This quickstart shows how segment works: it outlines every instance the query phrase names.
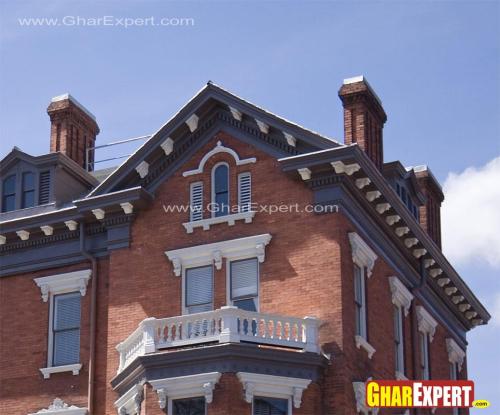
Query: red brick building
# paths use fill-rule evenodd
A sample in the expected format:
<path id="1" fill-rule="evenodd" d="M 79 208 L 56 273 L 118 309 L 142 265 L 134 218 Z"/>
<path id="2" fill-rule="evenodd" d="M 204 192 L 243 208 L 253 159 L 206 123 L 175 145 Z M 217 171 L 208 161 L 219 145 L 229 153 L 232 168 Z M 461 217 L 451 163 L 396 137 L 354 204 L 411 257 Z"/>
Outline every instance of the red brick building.
<path id="1" fill-rule="evenodd" d="M 363 76 L 346 80 L 338 92 L 344 107 L 344 145 L 270 113 L 209 83 L 118 168 L 94 172 L 93 148 L 99 128 L 93 115 L 68 94 L 53 99 L 48 109 L 51 121 L 50 154 L 34 157 L 15 148 L 0 163 L 1 180 L 0 371 L 0 413 L 12 415 L 40 414 L 79 415 L 280 414 L 309 415 L 400 414 L 405 411 L 367 409 L 363 395 L 366 379 L 466 379 L 466 332 L 488 321 L 489 314 L 441 253 L 440 210 L 443 195 L 439 184 L 426 166 L 410 168 L 383 159 L 383 127 L 387 117 L 380 100 Z M 459 413 L 439 408 L 435 414 Z M 410 413 L 431 414 L 430 408 Z"/>

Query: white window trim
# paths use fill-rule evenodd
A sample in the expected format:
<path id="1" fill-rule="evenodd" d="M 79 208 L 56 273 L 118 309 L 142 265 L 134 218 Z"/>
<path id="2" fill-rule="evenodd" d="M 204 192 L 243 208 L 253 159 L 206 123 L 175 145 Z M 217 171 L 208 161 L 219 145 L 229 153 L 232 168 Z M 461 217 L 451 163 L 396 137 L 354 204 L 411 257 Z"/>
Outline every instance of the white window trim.
<path id="1" fill-rule="evenodd" d="M 367 314 L 366 301 L 366 288 L 365 267 L 357 263 L 355 264 L 360 268 L 361 276 L 361 286 L 363 303 L 362 310 L 361 319 L 362 329 L 363 335 L 355 334 L 354 338 L 356 346 L 359 349 L 363 348 L 367 353 L 370 360 L 376 351 L 376 349 L 369 343 L 367 338 L 368 328 Z"/>
<path id="2" fill-rule="evenodd" d="M 173 271 L 175 276 L 181 276 L 183 268 L 206 265 L 213 263 L 218 271 L 222 269 L 222 259 L 244 258 L 257 257 L 260 263 L 264 262 L 265 258 L 265 248 L 269 243 L 272 238 L 270 234 L 263 234 L 248 237 L 229 240 L 208 244 L 201 245 L 164 252 L 173 265 Z"/>
<path id="3" fill-rule="evenodd" d="M 397 277 L 391 276 L 389 279 L 390 287 L 392 295 L 392 301 L 395 306 L 399 307 L 404 309 L 404 315 L 407 316 L 409 312 L 409 308 L 414 297 L 411 293 Z"/>
<path id="4" fill-rule="evenodd" d="M 223 217 L 229 215 L 231 211 L 230 177 L 230 165 L 226 162 L 217 162 L 213 167 L 211 173 L 211 205 L 213 208 L 211 214 L 211 218 L 216 218 L 216 217 L 215 207 L 216 203 L 215 198 L 215 172 L 218 167 L 223 166 L 227 166 L 227 195 L 228 205 L 227 207 L 228 211 L 228 215 L 222 215 L 217 218 Z"/>
<path id="5" fill-rule="evenodd" d="M 49 406 L 47 409 L 42 409 L 37 412 L 28 414 L 29 415 L 87 415 L 88 413 L 87 408 L 81 408 L 73 405 L 69 405 L 57 397 Z"/>
<path id="6" fill-rule="evenodd" d="M 375 262 L 378 257 L 375 253 L 357 233 L 353 232 L 348 234 L 349 240 L 351 245 L 353 261 L 360 267 L 366 267 L 367 271 L 367 277 L 370 278 L 372 274 L 373 269 Z"/>
<path id="7" fill-rule="evenodd" d="M 213 264 L 214 263 L 210 262 L 205 264 L 199 265 L 195 265 L 188 267 L 183 268 L 182 273 L 182 315 L 187 315 L 189 314 L 188 309 L 186 305 L 186 271 L 191 268 L 195 268 L 207 266 L 212 266 L 212 306 L 214 305 L 215 283 L 215 272 L 213 269 Z"/>
<path id="8" fill-rule="evenodd" d="M 246 402 L 252 404 L 254 396 L 272 397 L 292 400 L 294 408 L 300 408 L 302 400 L 302 396 L 303 392 L 311 382 L 310 379 L 276 376 L 245 372 L 237 372 L 237 376 L 244 388 Z"/>
<path id="9" fill-rule="evenodd" d="M 43 301 L 45 302 L 49 301 L 48 343 L 47 363 L 47 367 L 39 369 L 45 379 L 49 379 L 52 373 L 72 372 L 73 375 L 78 375 L 83 364 L 77 363 L 68 365 L 52 366 L 53 352 L 53 324 L 54 302 L 54 296 L 79 291 L 82 296 L 85 296 L 88 282 L 91 276 L 91 269 L 72 272 L 37 278 L 34 279 L 35 283 L 40 287 Z"/>
<path id="10" fill-rule="evenodd" d="M 372 359 L 373 355 L 376 351 L 376 349 L 363 337 L 359 335 L 355 335 L 355 340 L 356 346 L 358 349 L 362 348 L 367 352 L 369 360 L 370 359 Z"/>
<path id="11" fill-rule="evenodd" d="M 226 223 L 230 226 L 234 226 L 236 221 L 244 221 L 244 223 L 251 223 L 256 213 L 255 211 L 248 211 L 246 212 L 242 212 L 216 217 L 212 217 L 195 221 L 191 221 L 183 223 L 184 229 L 185 227 L 187 233 L 193 233 L 194 229 L 198 228 L 202 228 L 206 231 L 210 229 L 211 226 L 217 224 Z"/>
<path id="12" fill-rule="evenodd" d="M 209 158 L 216 154 L 221 153 L 227 153 L 231 155 L 234 159 L 237 166 L 252 163 L 254 163 L 258 160 L 254 157 L 246 159 L 240 159 L 240 158 L 236 151 L 228 147 L 223 146 L 221 141 L 218 141 L 216 147 L 215 147 L 204 155 L 199 164 L 197 169 L 192 170 L 183 172 L 183 176 L 186 177 L 203 173 L 204 167 Z"/>
<path id="13" fill-rule="evenodd" d="M 245 256 L 236 257 L 238 256 L 226 260 L 226 304 L 230 306 L 234 306 L 233 302 L 231 298 L 231 262 L 241 260 L 255 258 L 254 256 L 249 256 L 243 255 Z M 260 309 L 260 261 L 258 261 L 257 289 L 257 296 L 256 307 L 258 313 Z"/>
<path id="14" fill-rule="evenodd" d="M 437 321 L 427 312 L 423 306 L 418 306 L 416 307 L 418 326 L 418 330 L 423 333 L 429 335 L 429 342 L 430 344 L 433 340 L 437 325 Z"/>
<path id="15" fill-rule="evenodd" d="M 148 382 L 158 394 L 159 405 L 161 409 L 168 408 L 168 414 L 172 415 L 172 400 L 199 397 L 204 397 L 207 405 L 213 401 L 213 389 L 218 382 L 221 376 L 221 372 L 211 372 L 200 374 L 154 380 Z"/>
<path id="16" fill-rule="evenodd" d="M 139 415 L 141 411 L 141 406 L 143 399 L 143 384 L 140 383 L 133 386 L 119 398 L 115 401 L 114 405 L 117 409 L 118 415 L 125 413 L 131 415 Z"/>
<path id="17" fill-rule="evenodd" d="M 366 401 L 366 382 L 368 382 L 372 379 L 370 378 L 365 382 L 357 381 L 352 383 L 353 388 L 355 397 L 356 405 L 356 413 L 361 413 L 365 415 L 377 415 L 379 408 L 368 407 Z"/>
<path id="18" fill-rule="evenodd" d="M 448 354 L 448 359 L 451 364 L 458 364 L 458 372 L 461 372 L 466 353 L 453 339 L 447 337 L 446 343 Z"/>

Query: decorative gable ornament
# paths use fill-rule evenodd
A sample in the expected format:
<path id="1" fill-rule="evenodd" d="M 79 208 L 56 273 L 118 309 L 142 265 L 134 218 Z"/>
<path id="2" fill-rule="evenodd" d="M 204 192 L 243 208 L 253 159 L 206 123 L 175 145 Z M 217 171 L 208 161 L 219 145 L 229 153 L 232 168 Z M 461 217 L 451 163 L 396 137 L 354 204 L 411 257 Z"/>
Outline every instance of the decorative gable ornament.
<path id="1" fill-rule="evenodd" d="M 69 405 L 59 398 L 55 398 L 53 402 L 51 403 L 47 409 L 42 409 L 35 413 L 28 414 L 30 415 L 41 415 L 39 414 L 48 415 L 87 415 L 87 408 L 81 408 L 73 405 Z"/>
<path id="2" fill-rule="evenodd" d="M 351 246 L 352 252 L 352 256 L 353 260 L 358 266 L 367 268 L 367 276 L 370 277 L 376 260 L 377 256 L 374 252 L 358 234 L 354 232 L 348 234 Z"/>
<path id="3" fill-rule="evenodd" d="M 236 165 L 243 165 L 256 162 L 256 158 L 254 157 L 246 159 L 240 159 L 239 155 L 232 149 L 228 147 L 223 146 L 222 142 L 218 141 L 216 146 L 211 150 L 204 155 L 199 164 L 197 169 L 192 170 L 183 172 L 183 176 L 186 177 L 198 174 L 203 173 L 206 162 L 214 155 L 220 153 L 228 153 L 234 158 Z"/>
<path id="4" fill-rule="evenodd" d="M 389 278 L 390 287 L 392 295 L 392 300 L 393 304 L 404 309 L 405 316 L 409 315 L 408 314 L 409 310 L 413 296 L 411 293 L 397 277 L 393 276 Z"/>

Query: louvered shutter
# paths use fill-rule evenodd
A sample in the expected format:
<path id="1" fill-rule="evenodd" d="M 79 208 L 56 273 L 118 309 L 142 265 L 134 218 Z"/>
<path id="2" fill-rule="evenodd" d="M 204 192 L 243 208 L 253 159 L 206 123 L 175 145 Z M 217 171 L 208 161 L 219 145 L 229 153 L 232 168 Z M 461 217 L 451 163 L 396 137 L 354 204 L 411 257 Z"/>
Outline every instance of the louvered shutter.
<path id="1" fill-rule="evenodd" d="M 50 199 L 50 171 L 44 171 L 40 173 L 39 178 L 39 203 L 40 205 L 49 203 Z"/>
<path id="2" fill-rule="evenodd" d="M 186 273 L 185 278 L 186 282 L 186 307 L 189 314 L 207 311 L 211 311 L 213 308 L 213 269 L 211 265 L 207 266 L 186 269 Z"/>
<path id="3" fill-rule="evenodd" d="M 190 221 L 197 221 L 203 219 L 203 183 L 201 182 L 191 183 L 190 190 Z"/>
<path id="4" fill-rule="evenodd" d="M 258 295 L 258 262 L 257 258 L 253 258 L 249 259 L 241 260 L 231 262 L 231 298 L 236 299 L 246 297 L 254 297 Z"/>
<path id="5" fill-rule="evenodd" d="M 80 293 L 70 293 L 72 294 L 59 295 L 54 297 L 53 344 L 53 365 L 56 366 L 79 363 L 80 334 Z"/>
<path id="6" fill-rule="evenodd" d="M 238 176 L 238 204 L 240 212 L 245 212 L 250 211 L 251 207 L 251 173 L 243 173 Z"/>

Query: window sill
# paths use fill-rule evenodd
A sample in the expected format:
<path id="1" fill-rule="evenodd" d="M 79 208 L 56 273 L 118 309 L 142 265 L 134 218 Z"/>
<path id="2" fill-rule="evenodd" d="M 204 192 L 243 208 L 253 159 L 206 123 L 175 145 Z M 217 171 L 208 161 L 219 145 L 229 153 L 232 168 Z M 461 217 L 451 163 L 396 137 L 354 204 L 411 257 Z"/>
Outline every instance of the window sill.
<path id="1" fill-rule="evenodd" d="M 188 233 L 193 233 L 193 230 L 196 228 L 202 227 L 205 231 L 210 229 L 210 226 L 222 223 L 226 223 L 230 226 L 234 225 L 236 221 L 240 220 L 244 220 L 245 223 L 251 223 L 255 215 L 256 211 L 247 211 L 249 212 L 244 212 L 217 217 L 214 217 L 200 220 L 183 223 L 183 225 Z"/>
<path id="2" fill-rule="evenodd" d="M 375 349 L 374 347 L 369 344 L 367 340 L 362 337 L 362 336 L 357 335 L 356 334 L 355 339 L 356 346 L 358 349 L 363 348 L 368 354 L 369 359 L 371 359 L 376 350 Z"/>
<path id="3" fill-rule="evenodd" d="M 58 366 L 43 368 L 39 369 L 40 371 L 43 375 L 44 379 L 46 379 L 50 378 L 51 374 L 55 373 L 68 372 L 72 372 L 73 375 L 78 375 L 82 367 L 82 364 L 78 363 L 79 364 L 72 364 L 68 365 Z"/>
<path id="4" fill-rule="evenodd" d="M 398 371 L 396 371 L 395 376 L 397 380 L 408 380 L 408 378 L 402 373 Z"/>

